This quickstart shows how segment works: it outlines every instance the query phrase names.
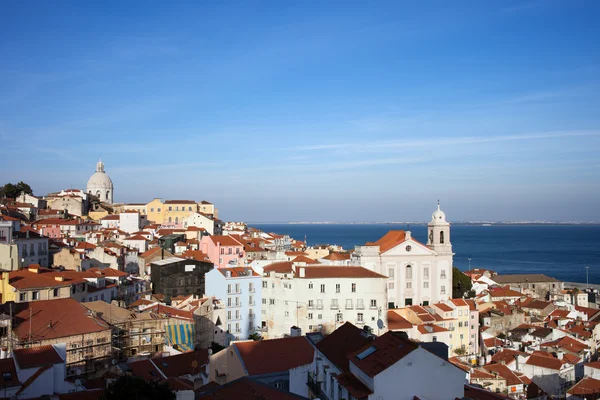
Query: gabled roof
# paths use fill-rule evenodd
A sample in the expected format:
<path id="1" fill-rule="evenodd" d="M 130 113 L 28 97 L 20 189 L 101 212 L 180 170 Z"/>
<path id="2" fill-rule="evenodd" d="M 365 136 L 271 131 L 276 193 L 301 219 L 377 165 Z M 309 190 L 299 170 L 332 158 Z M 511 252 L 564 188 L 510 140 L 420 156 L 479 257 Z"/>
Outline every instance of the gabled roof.
<path id="1" fill-rule="evenodd" d="M 355 376 L 350 372 L 343 372 L 342 374 L 338 374 L 335 378 L 341 386 L 342 386 L 348 391 L 352 398 L 359 399 L 365 398 L 374 393 L 371 390 Z"/>
<path id="2" fill-rule="evenodd" d="M 562 367 L 563 363 L 562 361 L 557 359 L 543 356 L 539 355 L 531 355 L 527 361 L 526 364 L 540 367 L 549 369 L 558 370 Z"/>
<path id="3" fill-rule="evenodd" d="M 209 360 L 208 349 L 199 349 L 197 350 L 172 356 L 152 359 L 154 363 L 162 372 L 167 377 L 181 377 L 185 375 L 195 375 L 203 371 L 204 371 L 204 366 L 208 364 Z"/>
<path id="4" fill-rule="evenodd" d="M 20 384 L 13 359 L 14 358 L 5 358 L 0 360 L 0 374 L 3 378 L 0 382 L 0 388 L 4 388 L 16 386 Z M 4 373 L 6 375 L 6 379 L 4 379 Z"/>
<path id="5" fill-rule="evenodd" d="M 410 329 L 414 326 L 410 322 L 403 317 L 394 310 L 387 310 L 388 330 L 399 330 Z"/>
<path id="6" fill-rule="evenodd" d="M 96 333 L 110 330 L 109 326 L 105 323 L 89 314 L 87 309 L 75 300 L 71 298 L 66 298 L 62 299 L 57 299 L 24 303 L 17 303 L 13 304 L 14 309 L 13 314 L 16 320 L 16 324 L 13 330 L 19 339 L 23 341 L 29 340 L 29 332 L 31 332 L 32 341 L 48 340 L 84 334 Z M 30 321 L 30 314 L 32 317 Z"/>
<path id="7" fill-rule="evenodd" d="M 348 253 L 333 252 L 327 256 L 323 257 L 323 259 L 331 261 L 340 261 L 349 260 L 350 258 L 350 254 Z"/>
<path id="8" fill-rule="evenodd" d="M 385 235 L 375 242 L 367 242 L 366 245 L 369 246 L 380 246 L 380 253 L 384 253 L 390 250 L 400 244 L 404 242 L 406 239 L 405 231 L 401 230 L 389 230 Z"/>
<path id="9" fill-rule="evenodd" d="M 56 351 L 52 345 L 46 345 L 44 346 L 31 347 L 29 348 L 15 349 L 13 353 L 15 360 L 21 369 L 33 368 L 48 365 L 60 364 L 64 361 Z"/>
<path id="10" fill-rule="evenodd" d="M 196 204 L 196 202 L 192 200 L 165 200 L 164 204 Z"/>
<path id="11" fill-rule="evenodd" d="M 163 250 L 165 258 L 173 257 L 173 254 L 165 250 L 160 247 L 155 247 L 153 248 L 148 250 L 143 253 L 140 254 L 139 257 L 146 259 L 154 255 L 158 254 L 162 254 Z"/>
<path id="12" fill-rule="evenodd" d="M 566 393 L 572 395 L 576 395 L 579 397 L 583 397 L 587 399 L 596 399 L 600 398 L 600 380 L 595 379 L 590 377 L 584 377 L 583 379 L 573 386 Z"/>
<path id="13" fill-rule="evenodd" d="M 292 273 L 293 269 L 293 263 L 291 262 L 275 262 L 277 263 L 270 264 L 266 266 L 263 268 L 263 272 L 287 273 Z"/>
<path id="14" fill-rule="evenodd" d="M 506 380 L 507 385 L 511 386 L 512 385 L 518 385 L 522 384 L 521 380 L 505 365 L 501 364 L 489 364 L 482 367 L 490 372 L 494 372 Z"/>
<path id="15" fill-rule="evenodd" d="M 237 240 L 230 236 L 222 235 L 212 235 L 214 236 L 210 236 L 210 239 L 216 246 L 219 242 L 221 246 L 243 246 L 243 244 L 237 241 Z"/>
<path id="16" fill-rule="evenodd" d="M 141 235 L 136 235 L 131 237 L 123 239 L 124 240 L 130 241 L 134 240 L 139 241 L 145 241 L 149 240 L 145 237 Z"/>
<path id="17" fill-rule="evenodd" d="M 314 279 L 323 278 L 387 278 L 387 277 L 360 266 L 297 266 L 296 278 Z M 303 268 L 305 276 L 301 277 L 298 271 Z"/>
<path id="18" fill-rule="evenodd" d="M 334 331 L 316 344 L 318 350 L 342 371 L 349 371 L 349 363 L 348 358 L 350 354 L 359 349 L 372 342 L 364 333 L 365 332 L 348 321 L 346 323 Z"/>
<path id="19" fill-rule="evenodd" d="M 321 264 L 318 261 L 313 259 L 306 256 L 300 255 L 302 256 L 298 256 L 293 259 L 292 262 L 297 263 L 316 264 Z"/>
<path id="20" fill-rule="evenodd" d="M 560 282 L 555 279 L 542 274 L 508 274 L 506 275 L 497 275 L 492 277 L 491 279 L 499 284 L 520 283 L 530 283 L 553 282 Z"/>
<path id="21" fill-rule="evenodd" d="M 233 267 L 229 268 L 218 268 L 218 270 L 223 276 L 227 276 L 226 273 L 230 271 L 231 277 L 239 277 L 256 276 L 260 276 L 259 274 L 255 272 L 252 268 L 248 267 Z"/>
<path id="22" fill-rule="evenodd" d="M 249 375 L 258 375 L 284 371 L 303 365 L 309 364 L 313 361 L 314 349 L 308 340 L 303 336 L 278 339 L 243 342 L 237 342 L 232 345 L 237 351 L 246 370 Z"/>
<path id="23" fill-rule="evenodd" d="M 373 377 L 377 375 L 400 360 L 413 351 L 419 346 L 414 342 L 404 338 L 397 333 L 389 331 L 375 339 L 372 343 L 367 345 L 350 355 L 350 361 L 354 364 L 368 376 Z"/>
<path id="24" fill-rule="evenodd" d="M 574 352 L 575 353 L 579 353 L 590 348 L 588 346 L 569 336 L 566 336 L 559 339 L 552 341 L 542 343 L 539 347 L 559 347 L 568 351 Z"/>
<path id="25" fill-rule="evenodd" d="M 453 310 L 453 308 L 444 303 L 437 303 L 432 305 L 440 309 L 441 311 L 446 312 L 452 312 Z"/>
<path id="26" fill-rule="evenodd" d="M 500 363 L 504 362 L 505 364 L 509 364 L 515 361 L 515 356 L 524 356 L 524 357 L 528 356 L 527 354 L 519 351 L 504 348 L 492 356 L 492 363 Z"/>

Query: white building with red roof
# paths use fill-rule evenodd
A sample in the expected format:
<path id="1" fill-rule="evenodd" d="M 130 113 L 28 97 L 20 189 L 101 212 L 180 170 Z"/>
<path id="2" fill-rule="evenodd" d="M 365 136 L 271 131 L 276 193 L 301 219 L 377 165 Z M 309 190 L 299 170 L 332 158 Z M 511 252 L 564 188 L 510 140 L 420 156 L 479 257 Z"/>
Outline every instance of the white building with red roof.
<path id="1" fill-rule="evenodd" d="M 413 238 L 410 231 L 390 231 L 376 242 L 369 242 L 362 246 L 356 246 L 350 264 L 363 266 L 388 277 L 387 283 L 388 301 L 391 308 L 417 304 L 428 305 L 449 299 L 452 294 L 452 276 L 453 254 L 450 239 L 450 225 L 446 220 L 444 212 L 440 209 L 438 204 L 437 210 L 433 213 L 431 221 L 428 225 L 428 241 L 426 246 Z"/>
<path id="2" fill-rule="evenodd" d="M 265 335 L 270 338 L 280 337 L 290 332 L 291 326 L 297 326 L 304 332 L 320 331 L 324 333 L 331 332 L 348 321 L 361 327 L 367 326 L 378 332 L 378 320 L 382 319 L 383 327 L 387 326 L 386 305 L 387 298 L 386 281 L 387 277 L 360 266 L 331 266 L 298 264 L 291 262 L 279 262 L 264 267 L 262 287 L 263 311 L 261 325 Z"/>

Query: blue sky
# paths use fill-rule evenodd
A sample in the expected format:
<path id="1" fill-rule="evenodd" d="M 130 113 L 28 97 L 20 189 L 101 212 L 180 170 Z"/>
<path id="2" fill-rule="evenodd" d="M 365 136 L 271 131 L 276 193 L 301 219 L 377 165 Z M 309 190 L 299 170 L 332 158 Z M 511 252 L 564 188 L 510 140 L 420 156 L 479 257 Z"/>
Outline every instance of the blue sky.
<path id="1" fill-rule="evenodd" d="M 422 7 L 419 2 L 258 2 L 156 2 L 21 2 L 3 5 L 0 22 L 0 182 L 24 180 L 39 194 L 71 187 L 84 188 L 100 155 L 115 185 L 115 201 L 144 203 L 154 197 L 206 199 L 217 204 L 224 219 L 262 222 L 312 220 L 427 220 L 439 198 L 450 220 L 486 219 L 495 220 L 599 220 L 600 150 L 600 3 L 593 1 L 498 1 L 434 2 Z"/>

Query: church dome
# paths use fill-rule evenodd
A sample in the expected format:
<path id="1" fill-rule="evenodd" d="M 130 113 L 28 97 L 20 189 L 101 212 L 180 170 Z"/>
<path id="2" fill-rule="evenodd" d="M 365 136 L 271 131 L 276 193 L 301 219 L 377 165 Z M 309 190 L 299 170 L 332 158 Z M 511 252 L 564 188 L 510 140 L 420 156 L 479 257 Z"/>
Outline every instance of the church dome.
<path id="1" fill-rule="evenodd" d="M 444 212 L 440 209 L 440 205 L 438 201 L 437 211 L 436 209 L 432 215 L 432 222 L 446 222 L 446 216 Z"/>
<path id="2" fill-rule="evenodd" d="M 95 172 L 89 179 L 87 185 L 88 188 L 93 188 L 112 189 L 113 185 L 111 178 L 107 174 L 103 172 Z"/>

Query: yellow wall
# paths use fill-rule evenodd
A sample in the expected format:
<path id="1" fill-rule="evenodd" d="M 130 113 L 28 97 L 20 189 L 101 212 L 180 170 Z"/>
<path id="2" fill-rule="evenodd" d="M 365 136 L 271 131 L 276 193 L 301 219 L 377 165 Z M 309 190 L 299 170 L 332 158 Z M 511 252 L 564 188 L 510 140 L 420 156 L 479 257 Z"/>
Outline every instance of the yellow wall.
<path id="1" fill-rule="evenodd" d="M 150 202 L 146 204 L 146 209 L 148 220 L 158 224 L 162 224 L 163 220 L 164 210 L 164 205 L 160 199 L 155 199 Z"/>
<path id="2" fill-rule="evenodd" d="M 99 221 L 100 220 L 106 216 L 109 215 L 108 211 L 104 210 L 100 211 L 90 211 L 88 214 L 89 218 L 90 218 L 95 221 Z"/>
<path id="3" fill-rule="evenodd" d="M 164 205 L 163 223 L 168 224 L 175 224 L 177 219 L 177 224 L 182 224 L 184 219 L 185 219 L 197 211 L 197 204 L 184 204 L 186 203 L 176 204 L 178 203 L 173 204 L 169 203 Z M 169 217 L 171 219 L 169 222 Z"/>
<path id="4" fill-rule="evenodd" d="M 13 292 L 12 287 L 12 286 L 8 284 L 9 279 L 9 275 L 8 272 L 3 272 L 2 275 L 2 279 L 0 282 L 0 294 L 2 294 L 2 304 L 3 304 L 10 301 L 15 301 L 15 292 Z"/>
<path id="5" fill-rule="evenodd" d="M 26 298 L 23 302 L 32 301 L 33 298 L 32 291 L 39 291 L 39 299 L 35 301 L 49 300 L 59 298 L 66 298 L 70 297 L 71 291 L 71 286 L 59 287 L 59 294 L 56 298 L 54 295 L 54 288 L 41 288 L 13 291 L 13 287 L 8 282 L 8 273 L 4 272 L 2 275 L 2 279 L 0 283 L 0 292 L 2 295 L 2 304 L 11 301 L 18 303 L 21 302 L 20 297 L 20 293 L 27 293 Z"/>

